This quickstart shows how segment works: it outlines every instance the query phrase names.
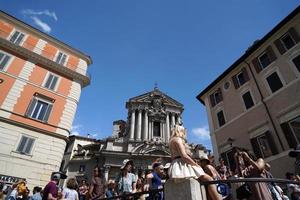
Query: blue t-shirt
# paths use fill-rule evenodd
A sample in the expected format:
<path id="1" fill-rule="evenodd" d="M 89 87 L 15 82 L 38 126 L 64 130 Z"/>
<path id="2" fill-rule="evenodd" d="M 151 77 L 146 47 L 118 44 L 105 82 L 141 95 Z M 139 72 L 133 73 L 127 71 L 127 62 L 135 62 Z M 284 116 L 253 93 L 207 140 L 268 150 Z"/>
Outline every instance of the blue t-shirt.
<path id="1" fill-rule="evenodd" d="M 133 183 L 137 182 L 136 181 L 136 177 L 135 174 L 131 173 L 128 173 L 127 176 L 121 176 L 119 180 L 118 181 L 118 188 L 121 193 L 127 192 L 132 193 L 132 187 Z"/>
<path id="2" fill-rule="evenodd" d="M 160 189 L 162 187 L 161 178 L 156 172 L 152 172 L 153 177 L 152 180 L 152 189 Z"/>

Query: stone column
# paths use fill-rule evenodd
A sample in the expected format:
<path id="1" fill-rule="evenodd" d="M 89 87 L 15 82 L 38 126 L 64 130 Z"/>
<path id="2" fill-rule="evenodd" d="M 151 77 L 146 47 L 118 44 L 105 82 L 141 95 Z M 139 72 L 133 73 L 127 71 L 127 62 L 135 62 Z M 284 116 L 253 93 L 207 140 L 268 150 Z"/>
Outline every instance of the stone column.
<path id="1" fill-rule="evenodd" d="M 108 177 L 110 168 L 110 166 L 105 166 L 104 173 L 105 182 L 106 181 L 108 181 Z"/>
<path id="2" fill-rule="evenodd" d="M 134 140 L 135 125 L 135 110 L 133 110 L 131 114 L 131 119 L 130 134 L 130 140 Z"/>
<path id="3" fill-rule="evenodd" d="M 169 142 L 170 134 L 170 125 L 169 121 L 170 123 L 169 118 L 169 113 L 167 113 L 166 120 L 166 126 L 165 130 L 166 136 L 166 142 L 168 143 Z"/>
<path id="4" fill-rule="evenodd" d="M 175 125 L 175 113 L 172 113 L 171 119 L 172 123 L 171 125 L 173 126 L 171 127 L 172 129 Z"/>
<path id="5" fill-rule="evenodd" d="M 152 128 L 152 123 L 153 122 L 149 121 L 149 130 L 148 137 L 150 141 L 152 138 L 152 130 L 153 126 Z"/>
<path id="6" fill-rule="evenodd" d="M 163 133 L 162 129 L 163 125 L 161 121 L 160 124 L 160 137 L 163 138 Z"/>
<path id="7" fill-rule="evenodd" d="M 144 126 L 142 138 L 143 140 L 147 140 L 148 138 L 148 114 L 147 110 L 145 110 L 144 117 Z"/>
<path id="8" fill-rule="evenodd" d="M 162 141 L 165 141 L 166 136 L 165 133 L 165 123 L 161 123 L 161 129 L 162 137 Z"/>
<path id="9" fill-rule="evenodd" d="M 142 121 L 142 111 L 140 108 L 138 111 L 138 122 L 137 126 L 136 139 L 140 141 L 141 139 L 141 135 Z"/>

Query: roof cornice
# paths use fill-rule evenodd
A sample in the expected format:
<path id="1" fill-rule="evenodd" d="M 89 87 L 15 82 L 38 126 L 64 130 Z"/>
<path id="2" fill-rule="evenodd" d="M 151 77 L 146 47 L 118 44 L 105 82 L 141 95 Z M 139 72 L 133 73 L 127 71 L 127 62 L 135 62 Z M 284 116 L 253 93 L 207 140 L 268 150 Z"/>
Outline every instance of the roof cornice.
<path id="1" fill-rule="evenodd" d="M 9 22 L 10 22 L 13 24 L 15 24 L 24 29 L 28 32 L 35 34 L 33 35 L 37 35 L 42 39 L 43 39 L 48 42 L 48 41 L 52 43 L 56 46 L 64 50 L 66 50 L 70 52 L 75 55 L 84 60 L 88 63 L 88 65 L 92 64 L 92 60 L 91 57 L 78 50 L 63 42 L 41 31 L 24 22 L 5 12 L 1 10 L 0 11 L 0 16 Z"/>
<path id="2" fill-rule="evenodd" d="M 228 68 L 216 79 L 208 86 L 197 95 L 196 98 L 204 105 L 205 105 L 204 101 L 200 98 L 205 94 L 217 84 L 224 78 L 232 71 L 248 58 L 248 57 L 258 49 L 271 37 L 280 29 L 297 15 L 300 11 L 300 6 L 299 6 L 294 10 L 286 17 L 280 22 L 269 32 L 261 39 L 258 41 L 252 46 L 237 60 Z"/>

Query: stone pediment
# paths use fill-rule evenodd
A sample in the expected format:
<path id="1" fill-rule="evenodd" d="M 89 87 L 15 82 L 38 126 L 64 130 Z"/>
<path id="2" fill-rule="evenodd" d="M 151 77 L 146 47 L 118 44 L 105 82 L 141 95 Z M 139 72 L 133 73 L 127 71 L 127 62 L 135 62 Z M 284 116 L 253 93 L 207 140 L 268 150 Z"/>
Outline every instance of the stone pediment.
<path id="1" fill-rule="evenodd" d="M 180 103 L 159 90 L 160 89 L 156 88 L 152 91 L 138 96 L 128 99 L 130 100 L 126 103 L 126 108 L 130 107 L 129 106 L 129 104 L 150 104 L 152 103 L 153 105 L 158 107 L 162 105 L 167 106 L 175 107 L 183 109 L 183 104 Z"/>

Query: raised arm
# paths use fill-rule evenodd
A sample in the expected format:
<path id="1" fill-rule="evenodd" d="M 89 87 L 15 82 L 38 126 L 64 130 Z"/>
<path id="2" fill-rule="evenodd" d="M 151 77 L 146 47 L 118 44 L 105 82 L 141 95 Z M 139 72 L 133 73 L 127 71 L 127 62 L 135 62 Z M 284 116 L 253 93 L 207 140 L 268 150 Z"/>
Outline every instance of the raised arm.
<path id="1" fill-rule="evenodd" d="M 243 158 L 249 162 L 256 170 L 261 171 L 264 169 L 264 164 L 265 166 L 263 159 L 259 158 L 258 161 L 258 162 L 253 161 L 246 152 L 242 152 Z"/>

